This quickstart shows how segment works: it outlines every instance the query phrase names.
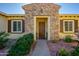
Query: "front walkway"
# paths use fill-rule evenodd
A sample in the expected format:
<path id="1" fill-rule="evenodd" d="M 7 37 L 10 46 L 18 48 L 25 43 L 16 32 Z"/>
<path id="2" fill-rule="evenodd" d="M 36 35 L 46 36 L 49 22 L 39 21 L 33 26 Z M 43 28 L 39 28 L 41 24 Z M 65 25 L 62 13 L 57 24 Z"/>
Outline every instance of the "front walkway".
<path id="1" fill-rule="evenodd" d="M 49 49 L 47 45 L 47 41 L 45 40 L 37 40 L 37 42 L 34 50 L 31 56 L 50 56 L 50 54 Z"/>

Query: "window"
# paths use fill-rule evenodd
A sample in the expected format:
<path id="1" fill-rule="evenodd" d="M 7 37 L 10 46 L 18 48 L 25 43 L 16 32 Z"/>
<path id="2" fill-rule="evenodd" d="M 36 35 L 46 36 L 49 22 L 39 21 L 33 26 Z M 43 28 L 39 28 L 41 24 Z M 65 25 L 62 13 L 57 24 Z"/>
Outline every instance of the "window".
<path id="1" fill-rule="evenodd" d="M 22 32 L 22 20 L 12 20 L 12 29 L 11 27 L 12 30 L 11 31 L 16 33 L 17 31 L 18 33 Z"/>
<path id="2" fill-rule="evenodd" d="M 72 20 L 64 20 L 64 21 L 63 25 L 64 23 L 63 29 L 64 27 L 64 32 L 74 32 L 74 21 Z"/>

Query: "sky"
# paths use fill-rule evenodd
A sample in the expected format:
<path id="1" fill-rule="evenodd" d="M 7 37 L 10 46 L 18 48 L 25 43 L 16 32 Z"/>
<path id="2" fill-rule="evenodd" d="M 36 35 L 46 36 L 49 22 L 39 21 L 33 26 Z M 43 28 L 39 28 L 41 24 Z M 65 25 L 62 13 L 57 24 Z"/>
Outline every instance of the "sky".
<path id="1" fill-rule="evenodd" d="M 22 6 L 25 4 L 19 3 L 0 3 L 0 11 L 10 14 L 24 14 L 24 9 L 23 11 Z"/>
<path id="2" fill-rule="evenodd" d="M 60 14 L 79 14 L 79 3 L 59 3 L 61 4 L 57 4 L 61 6 L 60 10 L 59 11 Z"/>
<path id="3" fill-rule="evenodd" d="M 24 10 L 22 8 L 23 4 L 24 5 L 28 3 L 0 3 L 0 11 L 4 12 L 8 14 L 24 14 Z M 79 3 L 55 3 L 61 6 L 60 10 L 59 8 L 59 13 L 62 14 L 79 14 Z"/>

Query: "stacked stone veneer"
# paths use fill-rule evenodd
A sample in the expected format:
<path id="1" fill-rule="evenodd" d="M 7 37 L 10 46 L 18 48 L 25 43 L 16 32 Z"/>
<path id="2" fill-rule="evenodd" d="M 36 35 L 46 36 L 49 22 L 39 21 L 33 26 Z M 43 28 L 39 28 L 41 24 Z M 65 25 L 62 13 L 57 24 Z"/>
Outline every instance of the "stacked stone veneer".
<path id="1" fill-rule="evenodd" d="M 50 16 L 50 40 L 58 40 L 59 38 L 59 17 L 58 19 L 59 12 L 58 14 L 60 6 L 56 5 L 57 4 L 47 3 L 34 3 L 32 4 L 24 5 L 23 8 L 25 11 L 25 29 L 26 33 L 34 33 L 34 16 Z"/>

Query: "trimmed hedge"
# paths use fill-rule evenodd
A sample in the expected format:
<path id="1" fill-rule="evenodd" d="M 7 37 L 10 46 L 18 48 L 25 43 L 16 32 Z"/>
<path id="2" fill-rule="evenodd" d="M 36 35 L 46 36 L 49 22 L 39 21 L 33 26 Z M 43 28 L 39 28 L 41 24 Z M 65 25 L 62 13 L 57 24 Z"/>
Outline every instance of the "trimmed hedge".
<path id="1" fill-rule="evenodd" d="M 33 39 L 33 34 L 32 33 L 24 35 L 18 39 L 14 46 L 11 46 L 13 47 L 9 50 L 8 55 L 9 56 L 22 56 L 26 55 L 30 52 L 31 46 L 34 40 Z"/>

